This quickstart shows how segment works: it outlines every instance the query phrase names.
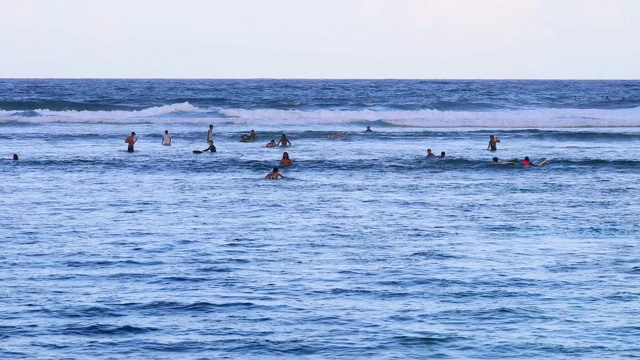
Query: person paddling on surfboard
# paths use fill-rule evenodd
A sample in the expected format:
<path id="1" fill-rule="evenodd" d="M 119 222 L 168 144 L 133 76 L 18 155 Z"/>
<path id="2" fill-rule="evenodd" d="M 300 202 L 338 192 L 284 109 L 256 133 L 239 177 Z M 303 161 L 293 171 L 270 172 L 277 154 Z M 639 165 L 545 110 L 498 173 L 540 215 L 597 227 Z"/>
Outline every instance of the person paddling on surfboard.
<path id="1" fill-rule="evenodd" d="M 284 178 L 286 177 L 278 171 L 280 170 L 276 167 L 274 167 L 272 172 L 266 175 L 265 179 L 278 179 L 279 177 Z"/>
<path id="2" fill-rule="evenodd" d="M 264 146 L 268 148 L 276 147 L 277 145 L 275 141 L 275 140 L 272 139 L 271 142 L 268 143 Z"/>
<path id="3" fill-rule="evenodd" d="M 522 165 L 526 166 L 530 166 L 533 164 L 530 161 L 528 156 L 527 155 L 521 163 Z"/>

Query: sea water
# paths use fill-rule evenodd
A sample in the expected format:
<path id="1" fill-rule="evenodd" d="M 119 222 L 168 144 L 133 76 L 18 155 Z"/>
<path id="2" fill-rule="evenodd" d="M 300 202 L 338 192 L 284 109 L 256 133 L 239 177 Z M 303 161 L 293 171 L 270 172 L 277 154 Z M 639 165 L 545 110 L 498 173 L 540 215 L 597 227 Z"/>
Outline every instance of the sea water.
<path id="1" fill-rule="evenodd" d="M 151 80 L 0 80 L 0 357 L 8 359 L 214 359 L 309 358 L 319 359 L 508 358 L 631 358 L 640 356 L 640 246 L 637 239 L 640 228 L 640 81 Z M 287 178 L 274 181 L 264 179 L 286 151 L 295 165 L 279 169 Z M 505 161 L 549 159 L 545 166 L 490 165 L 493 156 Z M 193 154 L 192 149 L 205 149 L 208 125 L 213 123 L 216 154 Z M 286 132 L 292 147 L 266 149 L 265 144 Z M 138 138 L 134 153 L 127 153 L 124 140 L 133 130 Z M 242 143 L 238 138 L 254 128 L 260 137 L 256 142 Z M 491 134 L 501 139 L 496 152 L 485 150 Z M 165 129 L 172 133 L 172 147 L 160 145 Z M 446 153 L 445 158 L 426 158 L 426 149 Z M 333 139 L 329 136 L 347 132 L 348 138 Z"/>

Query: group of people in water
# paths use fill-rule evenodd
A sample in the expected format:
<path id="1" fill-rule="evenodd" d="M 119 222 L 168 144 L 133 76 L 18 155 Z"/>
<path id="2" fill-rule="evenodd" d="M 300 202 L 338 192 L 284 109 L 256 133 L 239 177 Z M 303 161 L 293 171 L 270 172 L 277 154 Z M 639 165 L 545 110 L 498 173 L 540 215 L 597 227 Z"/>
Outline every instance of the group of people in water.
<path id="1" fill-rule="evenodd" d="M 210 124 L 207 134 L 207 138 L 208 148 L 201 150 L 195 150 L 193 151 L 199 153 L 206 152 L 215 153 L 217 150 L 213 142 L 213 132 L 214 126 Z M 273 139 L 264 146 L 268 148 L 279 147 L 286 147 L 291 146 L 291 141 L 287 138 L 286 134 L 282 134 L 278 142 Z M 132 132 L 124 141 L 128 145 L 127 152 L 134 152 L 134 145 L 137 141 L 136 132 Z M 259 138 L 255 130 L 251 130 L 249 134 L 242 134 L 239 141 L 246 142 L 252 142 Z M 500 143 L 500 139 L 496 136 L 490 134 L 487 150 L 493 151 L 497 151 L 497 143 Z M 278 167 L 274 167 L 272 172 L 266 174 L 266 179 L 272 179 L 285 178 L 286 176 L 279 172 Z M 164 146 L 171 146 L 172 137 L 168 130 L 165 130 L 160 143 Z M 290 158 L 288 152 L 284 152 L 282 158 L 279 163 L 279 166 L 290 166 L 294 163 Z M 445 158 L 446 153 L 442 151 L 439 156 L 433 153 L 431 149 L 427 149 L 427 157 L 432 157 Z M 346 138 L 348 133 L 339 133 L 336 135 L 330 135 L 329 138 Z M 493 157 L 491 164 L 516 164 L 511 162 L 501 163 L 497 157 Z M 529 157 L 525 157 L 521 164 L 527 166 L 533 165 L 529 159 Z M 371 126 L 367 126 L 365 132 L 372 132 Z M 17 160 L 18 155 L 14 154 L 12 159 Z"/>

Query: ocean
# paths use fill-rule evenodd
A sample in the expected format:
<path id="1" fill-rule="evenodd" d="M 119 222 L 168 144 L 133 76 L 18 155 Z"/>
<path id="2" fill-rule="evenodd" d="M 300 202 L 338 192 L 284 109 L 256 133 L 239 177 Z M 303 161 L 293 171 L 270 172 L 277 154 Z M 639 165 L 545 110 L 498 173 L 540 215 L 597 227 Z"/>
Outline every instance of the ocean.
<path id="1" fill-rule="evenodd" d="M 0 359 L 357 359 L 640 358 L 640 246 L 637 241 L 640 230 L 640 81 L 338 80 L 112 80 L 0 79 L 0 327 Z M 294 165 L 279 167 L 284 179 L 264 180 L 287 151 Z M 194 154 L 191 150 L 204 150 L 210 123 L 217 153 Z M 268 148 L 264 145 L 285 133 L 293 146 Z M 135 152 L 129 154 L 124 139 L 136 132 Z M 252 143 L 238 140 L 253 129 L 260 137 Z M 490 134 L 498 137 L 497 151 L 486 150 Z M 545 166 L 520 166 L 525 155 L 535 164 L 547 158 Z M 160 145 L 165 129 L 172 135 L 172 146 Z M 491 165 L 492 157 L 517 165 Z M 446 155 L 427 159 L 427 149 Z"/>

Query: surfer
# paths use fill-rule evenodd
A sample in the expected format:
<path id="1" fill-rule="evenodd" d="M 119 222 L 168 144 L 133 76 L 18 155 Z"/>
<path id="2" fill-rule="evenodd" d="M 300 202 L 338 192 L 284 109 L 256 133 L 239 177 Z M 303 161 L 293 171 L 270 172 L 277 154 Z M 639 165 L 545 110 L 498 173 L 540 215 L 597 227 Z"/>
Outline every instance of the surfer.
<path id="1" fill-rule="evenodd" d="M 19 160 L 18 154 L 13 154 L 13 155 L 12 159 L 15 160 Z"/>
<path id="2" fill-rule="evenodd" d="M 240 141 L 244 142 L 248 142 L 253 140 L 252 139 L 251 136 L 247 135 L 248 134 L 245 134 L 241 135 Z"/>
<path id="3" fill-rule="evenodd" d="M 291 146 L 291 143 L 286 136 L 286 134 L 282 134 L 282 135 L 277 145 L 282 147 Z"/>
<path id="4" fill-rule="evenodd" d="M 251 140 L 256 140 L 258 137 L 257 132 L 256 134 L 255 130 L 251 130 L 250 136 Z"/>
<path id="5" fill-rule="evenodd" d="M 265 179 L 278 179 L 279 177 L 284 178 L 286 177 L 278 171 L 280 170 L 276 167 L 272 169 L 274 170 L 273 171 L 266 175 Z"/>
<path id="6" fill-rule="evenodd" d="M 165 146 L 171 146 L 171 136 L 168 131 L 169 130 L 165 130 L 165 132 L 162 138 L 161 144 Z"/>
<path id="7" fill-rule="evenodd" d="M 136 143 L 137 139 L 138 138 L 135 138 L 136 133 L 134 132 L 132 132 L 130 136 L 127 137 L 124 141 L 124 142 L 128 144 L 128 152 L 134 152 L 134 144 Z"/>
<path id="8" fill-rule="evenodd" d="M 431 149 L 427 149 L 427 157 L 434 157 L 435 155 L 432 151 Z"/>
<path id="9" fill-rule="evenodd" d="M 209 129 L 207 133 L 207 141 L 208 143 L 211 139 L 212 141 L 213 128 L 214 128 L 213 124 L 210 124 L 209 127 Z"/>
<path id="10" fill-rule="evenodd" d="M 275 141 L 275 140 L 272 139 L 270 142 L 265 145 L 265 147 L 269 148 L 276 147 L 277 145 Z"/>
<path id="11" fill-rule="evenodd" d="M 530 161 L 528 156 L 527 155 L 521 163 L 522 165 L 526 166 L 530 166 L 533 164 Z"/>
<path id="12" fill-rule="evenodd" d="M 492 160 L 491 164 L 500 164 L 498 157 L 493 157 Z"/>
<path id="13" fill-rule="evenodd" d="M 280 161 L 280 166 L 288 166 L 293 165 L 293 163 L 289 156 L 288 152 L 284 152 L 283 155 L 282 159 Z"/>
<path id="14" fill-rule="evenodd" d="M 217 152 L 212 140 L 208 140 L 209 147 L 207 149 L 201 150 L 204 152 L 209 152 L 213 153 Z"/>
<path id="15" fill-rule="evenodd" d="M 366 130 L 364 131 L 367 132 L 372 132 L 372 130 L 370 126 L 367 126 Z"/>
<path id="16" fill-rule="evenodd" d="M 496 151 L 498 147 L 495 145 L 501 141 L 497 138 L 499 137 L 494 137 L 494 135 L 490 135 L 490 138 L 487 149 L 492 151 Z"/>

